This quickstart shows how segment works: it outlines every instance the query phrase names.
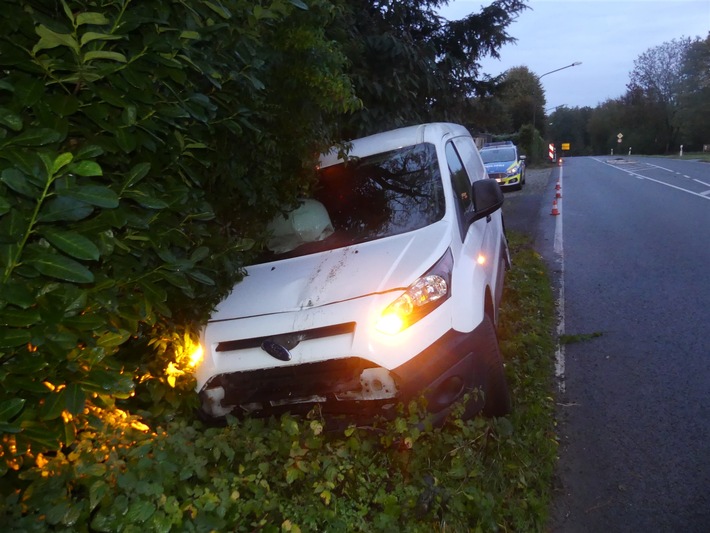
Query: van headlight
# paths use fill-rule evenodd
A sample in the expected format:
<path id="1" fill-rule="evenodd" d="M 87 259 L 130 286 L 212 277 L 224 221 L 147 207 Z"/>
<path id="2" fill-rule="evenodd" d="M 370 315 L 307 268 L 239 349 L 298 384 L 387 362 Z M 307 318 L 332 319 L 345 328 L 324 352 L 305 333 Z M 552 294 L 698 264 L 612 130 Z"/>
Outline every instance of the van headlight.
<path id="1" fill-rule="evenodd" d="M 451 273 L 453 266 L 453 257 L 451 251 L 447 250 L 440 260 L 426 273 L 409 286 L 406 291 L 385 309 L 376 323 L 376 330 L 389 335 L 396 335 L 410 326 L 431 312 L 449 298 L 451 293 Z"/>
<path id="2" fill-rule="evenodd" d="M 201 364 L 204 358 L 204 350 L 201 344 L 197 344 L 193 349 L 189 355 L 189 365 L 191 368 L 195 368 Z"/>

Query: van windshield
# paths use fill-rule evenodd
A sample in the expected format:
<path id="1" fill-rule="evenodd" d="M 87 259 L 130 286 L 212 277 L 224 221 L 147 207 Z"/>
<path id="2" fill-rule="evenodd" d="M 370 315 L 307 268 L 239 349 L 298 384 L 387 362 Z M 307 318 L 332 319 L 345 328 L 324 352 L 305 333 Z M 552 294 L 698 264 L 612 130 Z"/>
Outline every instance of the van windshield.
<path id="1" fill-rule="evenodd" d="M 320 169 L 318 182 L 312 192 L 312 198 L 302 201 L 301 206 L 286 217 L 279 215 L 272 225 L 273 239 L 268 243 L 269 252 L 262 262 L 324 251 L 400 234 L 425 227 L 441 219 L 445 211 L 444 194 L 435 147 L 429 143 L 420 144 L 361 158 L 352 158 L 342 163 Z"/>

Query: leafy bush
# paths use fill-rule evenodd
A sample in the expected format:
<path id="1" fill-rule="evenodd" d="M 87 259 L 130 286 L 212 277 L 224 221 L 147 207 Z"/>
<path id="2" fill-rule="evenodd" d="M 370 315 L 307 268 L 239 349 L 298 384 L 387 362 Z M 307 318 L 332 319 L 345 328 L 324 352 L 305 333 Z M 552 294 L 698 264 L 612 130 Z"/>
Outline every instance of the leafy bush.
<path id="1" fill-rule="evenodd" d="M 531 124 L 525 124 L 520 129 L 518 133 L 518 142 L 523 152 L 527 157 L 527 163 L 532 164 L 543 164 L 547 159 L 547 147 L 544 140 L 541 136 L 537 129 L 534 129 Z"/>
<path id="2" fill-rule="evenodd" d="M 26 468 L 0 505 L 0 519 L 9 529 L 28 531 L 222 531 L 470 531 L 475 530 L 544 531 L 556 446 L 552 416 L 551 382 L 553 347 L 551 328 L 554 317 L 551 292 L 541 260 L 522 239 L 512 239 L 514 256 L 501 317 L 501 344 L 514 399 L 514 413 L 508 418 L 462 420 L 455 415 L 442 429 L 428 426 L 421 404 L 413 403 L 391 422 L 333 432 L 315 413 L 308 419 L 231 420 L 225 428 L 208 428 L 184 416 L 150 430 L 140 419 L 117 409 L 101 411 L 93 426 L 79 433 L 76 444 L 60 453 L 37 455 L 34 466 Z"/>
<path id="3" fill-rule="evenodd" d="M 510 366 L 528 373 L 535 394 L 527 394 L 528 378 L 511 377 L 520 405 L 512 419 L 457 421 L 439 430 L 422 425 L 420 406 L 414 405 L 393 423 L 328 435 L 318 418 L 234 422 L 225 428 L 205 428 L 188 414 L 194 388 L 188 371 L 190 342 L 212 306 L 240 278 L 240 269 L 262 237 L 263 223 L 307 187 L 317 153 L 332 143 L 341 117 L 357 108 L 339 46 L 327 39 L 324 26 L 348 10 L 341 2 L 314 1 L 181 0 L 5 0 L 0 17 L 0 483 L 0 522 L 9 530 L 66 531 L 264 529 L 392 530 L 411 523 L 411 530 L 491 528 L 534 529 L 542 524 L 552 451 L 544 375 L 545 353 L 516 354 L 524 364 Z"/>
<path id="4" fill-rule="evenodd" d="M 483 523 L 489 529 L 495 525 L 496 487 L 490 479 L 500 479 L 505 467 L 497 453 L 510 432 L 507 423 L 490 424 L 482 420 L 469 424 L 458 422 L 446 432 L 417 430 L 418 417 L 404 418 L 377 431 L 352 428 L 336 437 L 324 433 L 320 420 L 300 421 L 286 416 L 277 421 L 249 420 L 223 428 L 206 428 L 180 421 L 151 433 L 142 433 L 117 416 L 115 427 L 103 427 L 100 433 L 82 435 L 73 451 L 53 457 L 38 456 L 38 467 L 22 476 L 32 483 L 21 499 L 16 494 L 5 502 L 11 514 L 4 522 L 29 531 L 70 528 L 112 531 L 147 528 L 151 531 L 205 531 L 220 530 L 241 531 L 289 529 L 341 531 L 397 530 L 403 521 L 412 525 L 411 530 L 426 530 L 423 526 L 440 516 L 453 516 L 461 525 Z"/>
<path id="5" fill-rule="evenodd" d="M 320 148 L 330 143 L 331 113 L 343 113 L 358 104 L 341 69 L 344 59 L 323 36 L 323 23 L 333 16 L 331 3 L 276 0 L 265 6 L 248 1 L 108 0 L 7 0 L 0 15 L 0 311 L 0 473 L 20 467 L 24 456 L 72 444 L 91 406 L 110 408 L 134 394 L 134 378 L 145 382 L 163 373 L 174 358 L 167 341 L 188 336 L 239 276 L 243 255 L 259 237 L 260 223 L 297 195 Z M 161 380 L 149 393 L 161 398 Z"/>

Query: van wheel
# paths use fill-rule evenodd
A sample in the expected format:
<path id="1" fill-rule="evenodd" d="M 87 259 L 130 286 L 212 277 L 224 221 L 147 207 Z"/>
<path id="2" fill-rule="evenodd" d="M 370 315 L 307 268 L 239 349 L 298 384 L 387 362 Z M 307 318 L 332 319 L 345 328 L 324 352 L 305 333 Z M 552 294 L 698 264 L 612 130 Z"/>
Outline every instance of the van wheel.
<path id="1" fill-rule="evenodd" d="M 487 417 L 500 417 L 511 413 L 511 400 L 495 328 L 490 318 L 486 315 L 484 322 L 485 337 L 481 346 L 481 353 L 484 358 L 483 367 L 486 372 L 486 386 L 482 414 Z"/>

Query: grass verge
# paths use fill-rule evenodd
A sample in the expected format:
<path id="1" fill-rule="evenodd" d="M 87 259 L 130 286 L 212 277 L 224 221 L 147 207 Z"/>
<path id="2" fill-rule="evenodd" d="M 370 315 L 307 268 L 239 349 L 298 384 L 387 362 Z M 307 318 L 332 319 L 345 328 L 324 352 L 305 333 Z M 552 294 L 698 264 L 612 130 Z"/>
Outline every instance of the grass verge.
<path id="1" fill-rule="evenodd" d="M 710 162 L 710 152 L 685 152 L 682 156 L 677 152 L 673 154 L 659 155 L 653 155 L 648 157 L 654 157 L 686 160 L 706 162 Z"/>
<path id="2" fill-rule="evenodd" d="M 193 419 L 176 416 L 162 426 L 147 429 L 121 415 L 101 431 L 81 433 L 70 450 L 52 457 L 38 457 L 36 466 L 22 472 L 15 490 L 8 490 L 0 504 L 0 520 L 12 531 L 228 531 L 397 531 L 420 532 L 509 531 L 545 531 L 557 448 L 552 395 L 554 302 L 544 263 L 523 236 L 510 236 L 513 266 L 507 277 L 499 334 L 513 401 L 513 412 L 508 418 L 462 420 L 456 416 L 442 428 L 432 428 L 426 422 L 421 404 L 406 406 L 396 420 L 371 427 L 351 427 L 337 434 L 326 432 L 321 418 L 299 419 L 285 416 L 277 420 L 233 420 L 226 428 L 205 427 Z"/>
<path id="3" fill-rule="evenodd" d="M 689 153 L 685 153 L 681 156 L 679 155 L 674 157 L 676 158 L 688 160 L 695 160 L 707 162 L 710 162 L 710 152 L 691 152 Z"/>

